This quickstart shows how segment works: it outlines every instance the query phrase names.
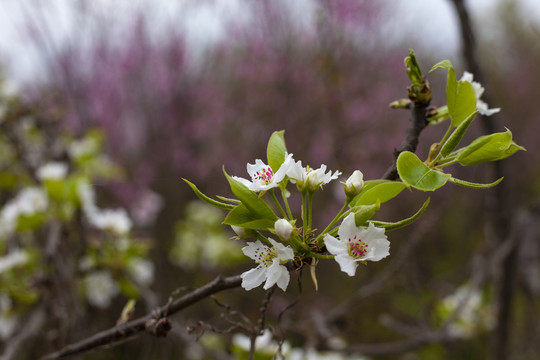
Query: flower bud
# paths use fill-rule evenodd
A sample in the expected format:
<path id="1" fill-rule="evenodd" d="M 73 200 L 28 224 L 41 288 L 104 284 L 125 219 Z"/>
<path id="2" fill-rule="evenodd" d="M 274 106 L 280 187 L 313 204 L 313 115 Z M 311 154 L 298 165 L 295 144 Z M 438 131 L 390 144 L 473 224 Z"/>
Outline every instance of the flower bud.
<path id="1" fill-rule="evenodd" d="M 362 172 L 358 170 L 355 170 L 351 176 L 349 177 L 345 183 L 344 189 L 347 196 L 347 197 L 352 198 L 360 193 L 364 185 L 363 176 Z"/>
<path id="2" fill-rule="evenodd" d="M 294 229 L 293 225 L 291 225 L 291 223 L 285 219 L 278 219 L 275 223 L 275 230 L 277 235 L 281 238 L 285 240 L 287 240 L 291 238 L 291 234 Z"/>
<path id="3" fill-rule="evenodd" d="M 232 230 L 234 231 L 239 238 L 247 238 L 248 236 L 244 228 L 239 226 L 231 225 Z"/>

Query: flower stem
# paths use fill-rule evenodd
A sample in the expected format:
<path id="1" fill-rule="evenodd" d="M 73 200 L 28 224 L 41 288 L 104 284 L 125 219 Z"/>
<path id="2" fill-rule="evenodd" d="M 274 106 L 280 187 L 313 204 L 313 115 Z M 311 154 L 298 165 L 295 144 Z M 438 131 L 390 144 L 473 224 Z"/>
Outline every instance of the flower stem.
<path id="1" fill-rule="evenodd" d="M 309 192 L 308 195 L 308 236 L 310 236 L 312 227 L 312 202 L 314 194 L 314 192 Z"/>
<path id="2" fill-rule="evenodd" d="M 306 193 L 304 190 L 302 193 L 302 212 L 303 232 L 303 238 L 305 243 L 306 237 L 306 229 L 308 225 L 307 212 L 307 200 Z"/>
<path id="3" fill-rule="evenodd" d="M 341 216 L 345 211 L 350 202 L 350 200 L 346 200 L 345 204 L 343 206 L 335 217 L 330 223 L 321 233 L 317 238 L 316 240 L 319 246 L 321 245 L 324 234 L 328 233 L 335 225 L 339 220 Z"/>
<path id="4" fill-rule="evenodd" d="M 285 195 L 286 190 L 285 188 L 281 188 L 281 193 L 283 201 L 286 207 L 287 213 L 289 217 L 290 220 L 294 219 L 293 218 L 287 198 Z"/>
<path id="5" fill-rule="evenodd" d="M 274 189 L 271 189 L 269 192 L 272 198 L 277 206 L 283 217 L 288 219 L 287 215 L 284 210 L 280 203 L 279 202 L 275 194 Z"/>
<path id="6" fill-rule="evenodd" d="M 450 122 L 449 128 L 447 130 L 440 142 L 441 145 L 440 146 L 439 151 L 437 155 L 433 161 L 431 161 L 431 164 L 436 164 L 442 155 L 441 153 L 441 149 L 442 149 L 446 140 L 450 134 L 453 127 L 452 123 Z"/>

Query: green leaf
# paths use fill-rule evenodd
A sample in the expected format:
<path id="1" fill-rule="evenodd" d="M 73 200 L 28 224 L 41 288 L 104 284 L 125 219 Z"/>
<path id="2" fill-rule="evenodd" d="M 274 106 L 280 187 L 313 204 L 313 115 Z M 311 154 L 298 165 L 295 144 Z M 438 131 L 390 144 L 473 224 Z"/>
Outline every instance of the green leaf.
<path id="1" fill-rule="evenodd" d="M 476 93 L 471 83 L 467 81 L 461 80 L 457 82 L 457 86 L 453 104 L 447 103 L 448 107 L 453 126 L 458 126 L 474 112 L 476 111 L 477 103 Z"/>
<path id="2" fill-rule="evenodd" d="M 422 207 L 412 216 L 403 220 L 396 222 L 371 221 L 368 221 L 372 223 L 377 227 L 383 228 L 387 230 L 392 230 L 400 228 L 405 226 L 415 221 L 426 209 L 429 204 L 430 200 L 430 198 L 428 198 L 424 203 Z"/>
<path id="3" fill-rule="evenodd" d="M 386 181 L 372 186 L 366 191 L 361 192 L 359 198 L 358 196 L 352 201 L 350 206 L 361 205 L 372 205 L 378 202 L 383 203 L 390 200 L 399 194 L 407 186 L 402 182 L 390 181 Z"/>
<path id="4" fill-rule="evenodd" d="M 224 196 L 216 195 L 217 198 L 224 201 L 230 202 L 234 204 L 237 204 L 235 205 L 242 203 L 239 200 L 225 197 Z"/>
<path id="5" fill-rule="evenodd" d="M 503 179 L 503 177 L 502 177 L 495 181 L 491 183 L 487 184 L 483 184 L 470 182 L 458 179 L 451 177 L 450 182 L 454 183 L 454 184 L 470 188 L 479 189 L 486 189 L 495 186 L 500 183 Z"/>
<path id="6" fill-rule="evenodd" d="M 183 178 L 183 179 L 192 189 L 199 198 L 205 202 L 211 205 L 224 210 L 230 210 L 234 208 L 234 205 L 230 204 L 223 203 L 210 198 L 201 192 L 194 184 L 187 180 Z"/>
<path id="7" fill-rule="evenodd" d="M 356 226 L 361 226 L 365 224 L 367 220 L 374 216 L 374 214 L 380 209 L 380 205 L 381 204 L 378 203 L 371 205 L 362 205 L 356 206 L 350 210 L 355 214 L 355 222 Z"/>
<path id="8" fill-rule="evenodd" d="M 429 73 L 430 73 L 439 68 L 445 69 L 454 68 L 449 60 L 444 60 L 436 64 L 430 69 Z"/>
<path id="9" fill-rule="evenodd" d="M 442 147 L 440 151 L 441 155 L 444 157 L 448 156 L 457 146 L 461 140 L 465 133 L 468 128 L 476 116 L 479 111 L 475 111 L 467 117 L 454 131 L 450 137 L 447 140 Z"/>
<path id="10" fill-rule="evenodd" d="M 495 161 L 503 159 L 512 155 L 519 150 L 526 150 L 512 141 L 512 134 L 508 128 L 506 132 L 496 133 L 480 137 L 476 139 L 467 146 L 457 151 L 457 159 L 460 164 L 465 166 L 477 164 L 489 161 Z"/>
<path id="11" fill-rule="evenodd" d="M 368 180 L 364 182 L 364 186 L 359 194 L 358 194 L 351 200 L 350 207 L 355 206 L 359 199 L 369 190 L 375 186 L 382 183 L 390 182 L 390 180 L 385 180 L 380 179 L 376 180 Z"/>
<path id="12" fill-rule="evenodd" d="M 244 205 L 240 204 L 230 211 L 223 222 L 222 224 L 239 226 L 247 229 L 262 230 L 266 230 L 269 228 L 273 228 L 275 221 L 268 219 L 260 219 L 254 214 Z"/>
<path id="13" fill-rule="evenodd" d="M 282 131 L 277 131 L 272 134 L 269 140 L 267 148 L 267 155 L 268 165 L 270 166 L 274 173 L 277 172 L 284 161 L 285 157 L 285 154 L 287 151 L 284 138 L 284 130 L 280 130 Z"/>
<path id="14" fill-rule="evenodd" d="M 242 203 L 255 217 L 255 219 L 269 219 L 274 221 L 278 218 L 272 210 L 264 200 L 260 198 L 257 194 L 249 189 L 244 185 L 238 181 L 232 178 L 223 170 L 226 177 L 229 182 L 231 189 L 234 194 Z"/>
<path id="15" fill-rule="evenodd" d="M 451 174 L 446 174 L 432 169 L 425 165 L 413 152 L 405 151 L 400 154 L 397 160 L 397 169 L 400 177 L 407 187 L 413 187 L 422 191 L 433 191 L 441 187 L 451 178 Z"/>

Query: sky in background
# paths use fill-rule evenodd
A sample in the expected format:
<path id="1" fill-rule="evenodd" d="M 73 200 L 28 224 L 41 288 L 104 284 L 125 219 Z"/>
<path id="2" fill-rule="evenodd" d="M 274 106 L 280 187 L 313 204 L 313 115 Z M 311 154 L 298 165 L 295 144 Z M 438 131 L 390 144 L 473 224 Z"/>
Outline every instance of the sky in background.
<path id="1" fill-rule="evenodd" d="M 195 54 L 200 54 L 205 46 L 220 39 L 224 32 L 226 21 L 243 22 L 249 17 L 242 5 L 244 0 L 231 0 L 201 1 L 195 6 L 187 0 L 182 1 L 162 0 L 97 0 L 89 1 L 57 0 L 0 0 L 0 60 L 5 67 L 6 77 L 15 82 L 39 79 L 42 64 L 47 61 L 47 53 L 68 39 L 75 40 L 83 44 L 91 42 L 91 32 L 99 28 L 99 19 L 106 19 L 115 23 L 117 31 L 122 31 L 122 23 L 127 21 L 141 9 L 156 21 L 155 35 L 160 36 L 159 23 L 177 22 L 187 34 L 188 43 Z M 449 0 L 381 0 L 390 4 L 383 15 L 389 19 L 380 30 L 383 37 L 390 44 L 400 46 L 406 51 L 411 43 L 421 44 L 435 52 L 442 58 L 453 58 L 459 48 L 459 35 L 454 12 Z M 467 2 L 476 26 L 487 35 L 496 36 L 497 25 L 489 22 L 490 16 L 502 0 L 476 0 Z M 25 33 L 21 30 L 28 19 L 34 24 L 38 34 L 44 29 L 52 36 L 45 49 L 36 49 Z M 314 13 L 314 7 L 311 0 L 297 0 L 287 3 L 299 20 L 309 22 Z M 540 5 L 537 0 L 519 0 L 528 14 L 540 20 Z M 93 19 L 78 17 L 75 4 L 86 4 L 86 10 L 93 14 Z"/>

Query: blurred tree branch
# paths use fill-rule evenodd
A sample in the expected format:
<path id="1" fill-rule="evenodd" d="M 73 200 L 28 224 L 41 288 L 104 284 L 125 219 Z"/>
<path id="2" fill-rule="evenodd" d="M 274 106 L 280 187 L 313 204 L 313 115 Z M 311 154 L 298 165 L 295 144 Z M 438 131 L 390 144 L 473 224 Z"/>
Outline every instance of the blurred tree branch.
<path id="1" fill-rule="evenodd" d="M 506 255 L 502 267 L 502 271 L 498 271 L 499 278 L 495 279 L 497 287 L 496 301 L 498 305 L 498 310 L 496 326 L 491 339 L 491 358 L 495 360 L 503 360 L 509 357 L 508 341 L 511 318 L 511 309 L 514 291 L 517 255 L 516 247 Z M 504 244 L 510 233 L 510 208 L 508 198 L 508 188 L 505 181 L 486 194 L 486 205 L 490 218 L 491 226 L 493 230 L 489 237 L 493 239 L 491 246 L 495 249 Z M 467 68 L 473 73 L 479 82 L 485 83 L 475 51 L 475 36 L 465 2 L 465 0 L 452 0 L 455 9 L 459 19 L 462 42 L 462 49 Z M 492 166 L 496 178 L 507 177 L 507 173 L 502 162 L 494 162 Z M 489 119 L 482 117 L 482 124 L 485 133 L 493 133 L 495 126 L 494 119 Z M 485 102 L 489 102 L 488 97 L 484 95 Z"/>
<path id="2" fill-rule="evenodd" d="M 132 338 L 146 330 L 150 332 L 149 323 L 155 320 L 159 323 L 159 321 L 192 305 L 214 294 L 223 290 L 238 287 L 241 283 L 241 277 L 238 275 L 231 277 L 223 278 L 219 276 L 209 283 L 185 295 L 178 299 L 172 301 L 148 314 L 126 323 L 98 333 L 90 337 L 76 343 L 69 345 L 58 351 L 44 356 L 41 360 L 48 360 L 59 359 L 87 352 L 103 346 L 117 343 Z M 168 329 L 163 329 L 164 333 L 155 328 L 151 332 L 158 336 L 166 336 Z"/>

